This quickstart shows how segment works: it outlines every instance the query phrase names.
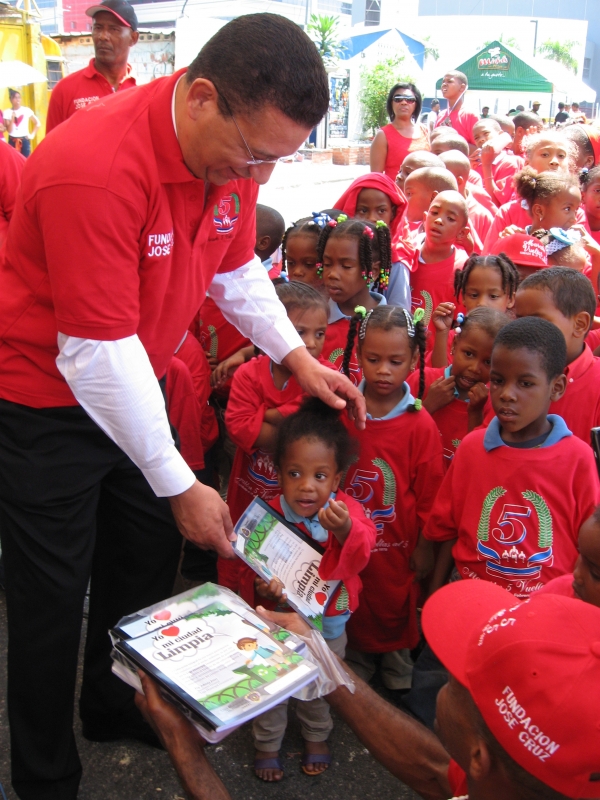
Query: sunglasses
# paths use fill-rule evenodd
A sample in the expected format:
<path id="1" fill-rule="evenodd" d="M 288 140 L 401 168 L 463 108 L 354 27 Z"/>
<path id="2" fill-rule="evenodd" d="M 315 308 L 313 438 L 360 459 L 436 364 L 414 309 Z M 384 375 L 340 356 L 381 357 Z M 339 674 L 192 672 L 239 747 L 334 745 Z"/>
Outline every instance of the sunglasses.
<path id="1" fill-rule="evenodd" d="M 406 96 L 397 95 L 393 96 L 393 101 L 399 103 L 401 102 L 412 103 L 416 102 L 416 97 L 412 96 Z"/>

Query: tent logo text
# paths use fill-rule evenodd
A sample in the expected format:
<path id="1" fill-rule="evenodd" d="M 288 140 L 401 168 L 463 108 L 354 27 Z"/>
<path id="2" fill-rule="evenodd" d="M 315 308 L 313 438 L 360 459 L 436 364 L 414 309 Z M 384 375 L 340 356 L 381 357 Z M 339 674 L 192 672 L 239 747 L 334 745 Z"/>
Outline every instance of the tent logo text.
<path id="1" fill-rule="evenodd" d="M 492 47 L 487 51 L 489 55 L 487 56 L 481 56 L 478 60 L 478 69 L 482 70 L 491 68 L 501 70 L 509 70 L 511 58 L 507 53 L 501 51 L 501 47 Z"/>

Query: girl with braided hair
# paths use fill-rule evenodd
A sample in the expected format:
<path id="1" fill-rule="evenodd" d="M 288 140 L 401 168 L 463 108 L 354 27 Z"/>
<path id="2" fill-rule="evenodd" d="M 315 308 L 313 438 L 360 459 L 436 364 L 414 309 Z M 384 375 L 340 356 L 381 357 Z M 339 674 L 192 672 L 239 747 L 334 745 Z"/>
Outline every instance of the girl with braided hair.
<path id="1" fill-rule="evenodd" d="M 356 306 L 360 305 L 369 310 L 386 303 L 385 297 L 377 290 L 385 290 L 388 282 L 391 263 L 391 244 L 389 228 L 382 220 L 374 223 L 361 220 L 348 220 L 344 215 L 340 215 L 337 222 L 332 220 L 324 227 L 318 243 L 319 267 L 329 299 L 329 311 L 328 326 L 322 356 L 341 371 L 341 364 L 348 336 L 348 328 Z M 360 382 L 361 372 L 354 353 L 350 360 L 349 377 L 356 384 Z"/>
<path id="2" fill-rule="evenodd" d="M 453 325 L 454 314 L 457 310 L 469 313 L 479 307 L 493 308 L 505 313 L 514 307 L 516 293 L 520 278 L 518 268 L 504 252 L 496 255 L 478 256 L 471 256 L 462 268 L 454 273 L 454 292 L 457 303 L 447 302 L 442 303 L 433 311 L 432 320 L 435 331 L 435 339 L 431 359 L 431 367 L 446 367 L 451 361 L 450 355 L 454 344 Z"/>
<path id="3" fill-rule="evenodd" d="M 412 667 L 408 651 L 416 646 L 419 638 L 416 612 L 420 581 L 433 566 L 433 555 L 421 534 L 443 475 L 440 436 L 432 419 L 420 405 L 424 383 L 425 330 L 420 309 L 413 318 L 404 308 L 380 305 L 370 311 L 359 307 L 351 320 L 344 362 L 347 368 L 358 339 L 358 360 L 364 376 L 360 386 L 366 400 L 367 418 L 365 430 L 356 431 L 348 418 L 347 427 L 360 444 L 360 457 L 347 471 L 344 486 L 345 493 L 360 502 L 377 528 L 377 538 L 369 563 L 360 575 L 363 585 L 359 606 L 347 624 L 349 647 L 346 660 L 365 681 L 373 676 L 377 659 L 381 655 L 383 681 L 390 690 L 410 688 Z M 421 387 L 414 398 L 406 380 L 418 364 Z"/>
<path id="4" fill-rule="evenodd" d="M 484 411 L 489 393 L 488 389 L 491 355 L 495 338 L 499 331 L 511 321 L 509 315 L 497 309 L 482 306 L 473 308 L 468 314 L 459 313 L 454 323 L 456 335 L 453 341 L 449 366 L 437 368 L 426 367 L 424 376 L 424 406 L 431 415 L 441 435 L 445 470 L 449 466 L 462 439 L 472 430 L 483 423 Z M 413 390 L 418 385 L 415 376 L 410 376 L 407 383 Z M 419 387 L 423 380 L 421 377 L 418 382 Z"/>
<path id="5" fill-rule="evenodd" d="M 285 231 L 281 245 L 282 251 L 282 263 L 289 280 L 309 284 L 320 290 L 323 285 L 321 276 L 317 275 L 317 265 L 319 261 L 317 249 L 320 234 L 324 227 L 333 218 L 326 212 L 313 212 L 312 216 L 300 219 L 295 222 Z"/>

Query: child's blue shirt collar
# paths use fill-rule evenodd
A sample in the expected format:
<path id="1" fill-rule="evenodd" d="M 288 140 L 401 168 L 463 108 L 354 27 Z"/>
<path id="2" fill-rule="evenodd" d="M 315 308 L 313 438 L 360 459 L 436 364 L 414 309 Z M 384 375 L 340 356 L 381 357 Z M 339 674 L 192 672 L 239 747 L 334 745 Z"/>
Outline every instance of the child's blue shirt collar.
<path id="1" fill-rule="evenodd" d="M 328 532 L 323 528 L 318 519 L 318 512 L 312 517 L 304 517 L 294 512 L 286 501 L 284 496 L 280 494 L 280 501 L 284 517 L 289 522 L 296 524 L 302 524 L 309 530 L 311 537 L 320 543 L 326 542 L 328 538 Z M 335 494 L 331 493 L 330 499 L 335 499 Z M 324 507 L 327 508 L 328 502 Z"/>
<path id="2" fill-rule="evenodd" d="M 563 439 L 573 435 L 567 426 L 564 420 L 561 416 L 553 414 L 548 414 L 548 419 L 552 425 L 552 429 L 545 441 L 540 447 L 543 448 L 548 447 L 558 442 Z M 485 434 L 483 443 L 484 447 L 487 452 L 502 446 L 508 446 L 502 439 L 500 433 L 500 423 L 497 417 L 494 417 L 487 428 Z"/>
<path id="3" fill-rule="evenodd" d="M 373 417 L 367 412 L 367 419 L 381 421 L 393 419 L 405 413 L 410 405 L 414 404 L 415 400 L 411 393 L 408 383 L 403 382 L 404 393 L 403 397 L 391 411 L 383 417 L 379 418 Z M 359 391 L 364 395 L 364 392 L 366 383 L 364 377 L 358 387 Z"/>
<path id="4" fill-rule="evenodd" d="M 337 303 L 335 303 L 330 297 L 329 302 L 329 311 L 328 324 L 331 324 L 343 319 L 350 319 L 351 317 L 345 315 L 340 309 Z M 377 305 L 386 305 L 387 301 L 383 295 L 370 290 L 369 294 L 377 303 Z"/>

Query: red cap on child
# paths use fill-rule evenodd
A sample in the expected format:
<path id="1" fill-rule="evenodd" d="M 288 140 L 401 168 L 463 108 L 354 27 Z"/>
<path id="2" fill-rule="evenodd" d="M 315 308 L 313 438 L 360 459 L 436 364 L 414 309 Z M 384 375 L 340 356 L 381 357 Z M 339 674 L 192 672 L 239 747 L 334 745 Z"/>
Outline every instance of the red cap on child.
<path id="1" fill-rule="evenodd" d="M 445 586 L 429 599 L 423 610 L 423 630 L 429 645 L 454 677 L 467 688 L 488 727 L 501 746 L 520 766 L 547 786 L 571 798 L 600 798 L 600 721 L 599 708 L 600 666 L 600 609 L 580 600 L 552 594 L 536 594 L 521 604 L 502 588 L 492 583 L 465 579 Z"/>
<path id="2" fill-rule="evenodd" d="M 491 249 L 491 254 L 497 255 L 503 253 L 511 259 L 515 264 L 540 269 L 544 268 L 548 266 L 547 256 L 545 246 L 536 238 L 526 234 L 516 233 L 509 236 L 498 239 Z"/>

